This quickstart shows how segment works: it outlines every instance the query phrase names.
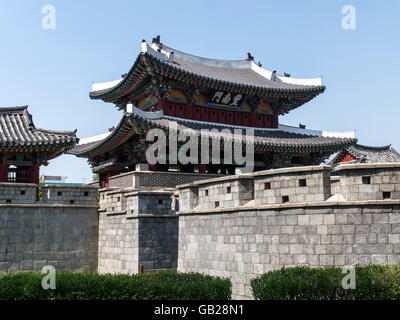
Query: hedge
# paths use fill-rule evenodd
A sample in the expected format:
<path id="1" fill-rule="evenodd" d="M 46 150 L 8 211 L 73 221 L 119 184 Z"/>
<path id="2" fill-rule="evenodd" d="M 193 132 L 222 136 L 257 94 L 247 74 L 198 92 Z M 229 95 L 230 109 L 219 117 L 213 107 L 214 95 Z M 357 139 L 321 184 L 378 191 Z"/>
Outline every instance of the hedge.
<path id="1" fill-rule="evenodd" d="M 383 300 L 400 299 L 400 266 L 389 266 L 373 265 L 364 267 L 360 266 L 355 266 L 355 289 L 348 288 L 347 290 L 342 287 L 342 280 L 347 274 L 342 272 L 342 268 L 336 267 L 317 268 L 301 267 L 297 267 L 268 272 L 252 280 L 251 283 L 252 292 L 255 299 L 264 300 Z"/>
<path id="2" fill-rule="evenodd" d="M 170 271 L 160 271 L 162 272 L 130 275 L 113 275 L 107 274 L 103 275 L 86 273 L 56 273 L 56 289 L 43 289 L 41 283 L 45 274 L 37 273 L 28 273 L 0 274 L 0 300 L 162 300 L 215 300 L 226 300 L 231 299 L 231 283 L 229 279 L 214 277 L 197 273 L 178 273 Z"/>

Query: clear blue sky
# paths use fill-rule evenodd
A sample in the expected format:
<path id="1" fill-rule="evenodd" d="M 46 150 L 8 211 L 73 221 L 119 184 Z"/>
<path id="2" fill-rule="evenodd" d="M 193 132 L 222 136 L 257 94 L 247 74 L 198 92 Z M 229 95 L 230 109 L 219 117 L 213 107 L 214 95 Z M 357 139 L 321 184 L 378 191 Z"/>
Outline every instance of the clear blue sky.
<path id="1" fill-rule="evenodd" d="M 0 106 L 29 105 L 36 126 L 49 129 L 70 130 L 78 129 L 78 136 L 82 138 L 103 133 L 120 121 L 121 113 L 111 104 L 90 100 L 88 95 L 92 82 L 112 81 L 129 70 L 139 52 L 141 39 L 149 41 L 159 33 L 162 42 L 179 50 L 206 57 L 225 59 L 244 59 L 248 50 L 266 69 L 289 73 L 294 77 L 308 77 L 323 76 L 323 82 L 327 87 L 326 91 L 309 103 L 280 118 L 281 123 L 292 125 L 306 124 L 308 128 L 335 131 L 355 130 L 360 143 L 371 145 L 391 144 L 400 151 L 399 130 L 400 111 L 398 102 L 400 66 L 400 42 L 398 36 L 400 29 L 400 0 L 374 1 L 323 1 L 319 0 L 243 1 L 229 0 L 173 1 L 65 1 L 50 0 L 42 1 L 0 0 Z M 90 180 L 92 176 L 87 160 L 65 155 L 52 161 L 48 167 L 42 167 L 41 173 L 68 176 L 68 182 L 81 182 Z M 341 28 L 342 7 L 349 4 L 356 8 L 356 30 L 345 30 Z M 56 30 L 44 30 L 41 25 L 42 17 L 41 10 L 44 5 L 53 5 L 56 10 Z"/>

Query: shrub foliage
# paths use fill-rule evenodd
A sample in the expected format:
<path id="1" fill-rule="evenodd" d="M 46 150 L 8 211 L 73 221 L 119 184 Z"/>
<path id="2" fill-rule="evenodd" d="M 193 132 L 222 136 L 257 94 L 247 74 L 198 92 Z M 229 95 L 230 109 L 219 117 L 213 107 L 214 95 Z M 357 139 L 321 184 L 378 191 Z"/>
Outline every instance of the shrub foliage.
<path id="1" fill-rule="evenodd" d="M 42 289 L 42 280 L 45 274 L 35 273 L 0 274 L 0 300 L 159 300 L 163 299 L 170 300 L 224 300 L 231 299 L 231 283 L 229 279 L 214 277 L 197 273 L 178 273 L 170 271 L 161 271 L 163 272 L 128 275 L 105 275 L 82 273 L 56 273 L 56 289 Z"/>
<path id="2" fill-rule="evenodd" d="M 349 273 L 342 273 L 342 268 L 336 267 L 317 268 L 299 267 L 278 270 L 266 273 L 256 278 L 251 281 L 252 292 L 255 299 L 264 300 L 367 300 L 400 299 L 400 266 L 389 266 L 374 265 L 365 267 L 359 266 L 355 266 L 355 289 L 344 289 L 342 285 L 342 281 Z"/>

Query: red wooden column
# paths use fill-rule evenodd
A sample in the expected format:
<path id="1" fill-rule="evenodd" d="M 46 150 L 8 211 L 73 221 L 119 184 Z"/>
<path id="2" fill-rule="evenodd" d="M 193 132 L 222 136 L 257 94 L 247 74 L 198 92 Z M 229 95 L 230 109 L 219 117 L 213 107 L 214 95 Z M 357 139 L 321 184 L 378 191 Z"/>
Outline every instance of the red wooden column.
<path id="1" fill-rule="evenodd" d="M 0 162 L 0 182 L 8 182 L 8 165 L 6 164 L 1 164 Z"/>
<path id="2" fill-rule="evenodd" d="M 109 173 L 107 172 L 103 173 L 100 173 L 99 176 L 99 184 L 100 188 L 108 188 L 109 184 Z"/>
<path id="3" fill-rule="evenodd" d="M 37 164 L 32 164 L 29 168 L 29 183 L 32 183 L 39 184 L 40 174 L 40 166 Z"/>
<path id="4" fill-rule="evenodd" d="M 198 167 L 199 173 L 206 173 L 206 165 L 204 164 L 199 164 Z"/>

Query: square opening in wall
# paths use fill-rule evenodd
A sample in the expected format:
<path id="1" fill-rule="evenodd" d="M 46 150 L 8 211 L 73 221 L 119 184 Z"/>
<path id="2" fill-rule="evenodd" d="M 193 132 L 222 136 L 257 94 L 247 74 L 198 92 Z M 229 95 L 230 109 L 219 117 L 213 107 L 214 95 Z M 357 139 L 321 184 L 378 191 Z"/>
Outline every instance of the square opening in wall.
<path id="1" fill-rule="evenodd" d="M 391 197 L 391 192 L 383 192 L 383 199 L 390 199 Z"/>
<path id="2" fill-rule="evenodd" d="M 231 187 L 229 185 L 227 188 L 227 193 L 231 193 Z"/>
<path id="3" fill-rule="evenodd" d="M 371 177 L 369 176 L 363 176 L 362 179 L 362 183 L 365 184 L 371 184 Z"/>
<path id="4" fill-rule="evenodd" d="M 6 199 L 6 203 L 11 203 L 12 202 L 11 199 Z"/>
<path id="5" fill-rule="evenodd" d="M 289 202 L 289 196 L 282 196 L 282 203 L 286 203 Z"/>
<path id="6" fill-rule="evenodd" d="M 205 192 L 205 196 L 208 196 L 208 189 L 206 189 Z"/>
<path id="7" fill-rule="evenodd" d="M 219 201 L 216 201 L 215 204 L 215 208 L 218 208 L 219 206 Z"/>
<path id="8" fill-rule="evenodd" d="M 307 185 L 306 179 L 299 179 L 299 186 L 302 187 L 306 187 Z"/>
<path id="9" fill-rule="evenodd" d="M 85 197 L 89 196 L 89 192 L 87 191 L 85 191 L 84 194 Z M 104 199 L 104 196 L 103 197 Z"/>
<path id="10" fill-rule="evenodd" d="M 264 182 L 264 189 L 267 190 L 271 189 L 271 183 L 270 182 L 266 182 L 265 184 Z"/>
<path id="11" fill-rule="evenodd" d="M 74 200 L 70 200 L 70 204 L 74 204 Z"/>
<path id="12" fill-rule="evenodd" d="M 20 195 L 25 195 L 25 190 L 21 190 L 20 193 Z"/>
<path id="13" fill-rule="evenodd" d="M 163 200 L 162 199 L 158 199 L 158 204 L 160 204 L 160 206 L 163 202 Z"/>
<path id="14" fill-rule="evenodd" d="M 58 191 L 57 194 L 57 196 L 62 196 L 62 192 L 60 191 Z"/>

